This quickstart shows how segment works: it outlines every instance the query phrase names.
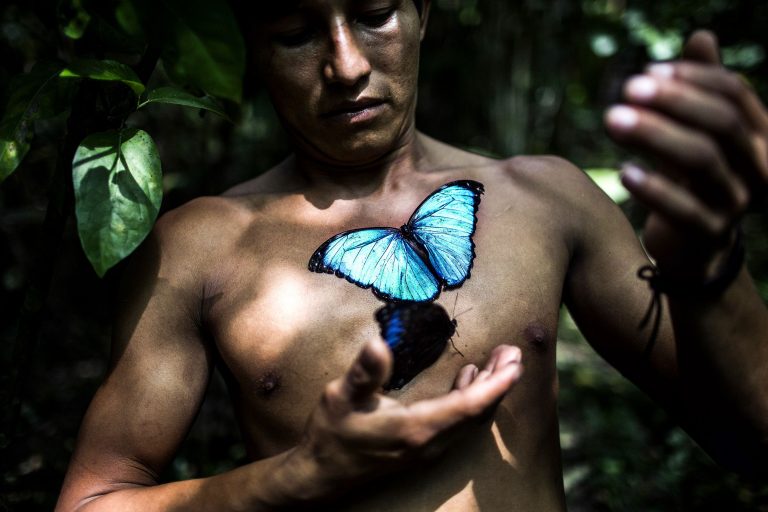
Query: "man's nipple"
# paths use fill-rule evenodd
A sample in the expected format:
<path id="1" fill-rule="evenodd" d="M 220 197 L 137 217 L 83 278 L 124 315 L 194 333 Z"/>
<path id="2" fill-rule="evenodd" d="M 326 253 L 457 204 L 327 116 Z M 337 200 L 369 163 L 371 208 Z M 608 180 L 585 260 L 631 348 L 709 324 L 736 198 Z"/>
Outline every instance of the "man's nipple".
<path id="1" fill-rule="evenodd" d="M 272 371 L 268 371 L 262 375 L 256 382 L 256 391 L 262 398 L 270 398 L 281 386 L 281 379 L 280 375 Z"/>
<path id="2" fill-rule="evenodd" d="M 542 323 L 537 321 L 533 321 L 527 325 L 523 333 L 523 336 L 528 345 L 538 352 L 547 352 L 552 344 L 552 337 L 549 329 Z"/>

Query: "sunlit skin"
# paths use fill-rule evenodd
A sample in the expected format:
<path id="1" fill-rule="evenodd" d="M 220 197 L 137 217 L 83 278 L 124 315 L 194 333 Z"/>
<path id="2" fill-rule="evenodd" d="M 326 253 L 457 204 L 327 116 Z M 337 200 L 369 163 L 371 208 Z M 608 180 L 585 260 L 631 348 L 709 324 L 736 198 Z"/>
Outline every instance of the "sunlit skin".
<path id="1" fill-rule="evenodd" d="M 649 261 L 621 211 L 574 166 L 556 157 L 523 157 L 495 161 L 453 148 L 416 131 L 414 124 L 419 43 L 426 27 L 429 1 L 420 17 L 411 0 L 309 0 L 262 24 L 250 42 L 258 69 L 294 146 L 294 153 L 275 168 L 218 196 L 198 199 L 165 215 L 131 263 L 116 320 L 111 371 L 88 409 L 57 510 L 291 510 L 301 506 L 342 511 L 565 510 L 557 417 L 556 331 L 560 303 L 565 302 L 595 350 L 677 417 L 686 429 L 719 461 L 743 471 L 762 467 L 768 453 L 768 315 L 745 269 L 720 296 L 669 299 L 654 349 L 646 356 L 649 331 L 638 328 L 652 294 L 635 272 Z M 629 81 L 624 105 L 605 114 L 609 135 L 660 163 L 659 169 L 626 168 L 621 176 L 628 189 L 652 210 L 643 236 L 663 272 L 694 285 L 717 273 L 733 242 L 734 228 L 754 195 L 762 194 L 768 181 L 768 114 L 751 89 L 719 65 L 714 36 L 700 31 L 689 40 L 682 59 Z M 322 242 L 339 231 L 368 226 L 401 226 L 424 197 L 446 182 L 471 178 L 486 185 L 474 237 L 477 255 L 470 279 L 459 290 L 442 293 L 438 300 L 449 312 L 459 308 L 457 351 L 449 350 L 400 392 L 381 393 L 392 363 L 373 316 L 380 303 L 371 293 L 334 276 L 307 272 L 307 259 Z M 157 477 L 171 461 L 198 411 L 214 364 L 225 374 L 251 462 L 235 470 L 205 478 L 160 484 Z"/>

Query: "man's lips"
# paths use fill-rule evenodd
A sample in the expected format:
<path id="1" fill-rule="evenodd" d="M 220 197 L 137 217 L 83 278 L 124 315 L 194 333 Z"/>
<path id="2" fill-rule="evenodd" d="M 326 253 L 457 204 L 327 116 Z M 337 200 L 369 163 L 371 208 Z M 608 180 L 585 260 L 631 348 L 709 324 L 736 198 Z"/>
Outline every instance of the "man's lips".
<path id="1" fill-rule="evenodd" d="M 376 108 L 383 105 L 384 101 L 380 99 L 370 98 L 362 98 L 357 100 L 340 102 L 330 107 L 322 113 L 320 117 L 327 119 L 337 117 L 342 117 L 353 118 L 367 110 Z"/>

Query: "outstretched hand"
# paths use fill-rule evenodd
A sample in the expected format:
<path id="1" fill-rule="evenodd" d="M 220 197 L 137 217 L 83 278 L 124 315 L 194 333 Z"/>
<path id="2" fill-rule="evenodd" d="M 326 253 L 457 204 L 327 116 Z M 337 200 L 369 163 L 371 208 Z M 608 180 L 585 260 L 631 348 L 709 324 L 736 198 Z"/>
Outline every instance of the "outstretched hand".
<path id="1" fill-rule="evenodd" d="M 320 403 L 311 416 L 297 452 L 306 461 L 310 461 L 319 476 L 318 497 L 327 496 L 348 488 L 355 483 L 441 453 L 455 437 L 492 414 L 497 404 L 521 375 L 521 351 L 516 347 L 503 345 L 496 348 L 482 371 L 473 365 L 467 365 L 458 372 L 452 388 L 447 394 L 407 405 L 378 393 L 391 372 L 392 358 L 387 345 L 378 339 L 367 343 L 345 375 L 329 383 L 324 390 Z"/>
<path id="2" fill-rule="evenodd" d="M 697 31 L 687 40 L 681 60 L 649 65 L 644 74 L 629 79 L 624 90 L 626 104 L 613 107 L 606 113 L 606 123 L 609 133 L 616 141 L 650 157 L 656 167 L 648 170 L 631 164 L 624 167 L 621 178 L 628 190 L 651 210 L 644 233 L 646 247 L 664 273 L 681 279 L 702 282 L 716 274 L 735 237 L 735 228 L 752 200 L 764 196 L 768 183 L 768 112 L 751 87 L 740 76 L 721 67 L 717 40 L 711 32 Z"/>

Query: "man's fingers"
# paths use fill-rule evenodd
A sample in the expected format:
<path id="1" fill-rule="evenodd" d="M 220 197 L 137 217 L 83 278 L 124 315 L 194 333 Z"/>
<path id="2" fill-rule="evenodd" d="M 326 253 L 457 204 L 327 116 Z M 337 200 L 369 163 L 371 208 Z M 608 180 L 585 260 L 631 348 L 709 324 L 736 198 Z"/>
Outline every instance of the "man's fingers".
<path id="1" fill-rule="evenodd" d="M 483 368 L 484 371 L 493 372 L 498 367 L 502 367 L 511 362 L 519 362 L 522 355 L 519 347 L 503 344 L 505 345 L 500 345 L 494 348 L 486 364 Z"/>
<path id="2" fill-rule="evenodd" d="M 473 364 L 468 364 L 461 368 L 456 377 L 453 385 L 453 389 L 462 389 L 466 387 L 472 383 L 477 375 L 479 371 L 477 367 Z"/>
<path id="3" fill-rule="evenodd" d="M 622 170 L 621 178 L 624 185 L 639 201 L 654 211 L 671 224 L 685 229 L 691 234 L 698 235 L 708 240 L 724 240 L 729 232 L 730 226 L 728 217 L 717 213 L 708 208 L 688 190 L 661 174 L 647 171 L 629 163 Z"/>
<path id="4" fill-rule="evenodd" d="M 712 64 L 720 64 L 719 46 L 716 36 L 712 32 L 705 30 L 696 30 L 689 38 L 684 46 L 682 55 L 683 59 Z"/>
<path id="5" fill-rule="evenodd" d="M 379 339 L 372 339 L 363 346 L 354 362 L 345 375 L 343 381 L 343 393 L 348 400 L 353 403 L 358 403 L 367 399 L 384 384 L 389 374 L 392 361 L 391 353 L 385 343 Z"/>
<path id="6" fill-rule="evenodd" d="M 504 366 L 511 362 L 520 362 L 522 354 L 518 347 L 509 345 L 499 345 L 491 353 L 491 355 L 481 370 L 474 364 L 465 365 L 459 372 L 454 382 L 453 389 L 462 389 L 477 379 L 483 380 L 489 377 L 496 369 Z"/>
<path id="7" fill-rule="evenodd" d="M 764 130 L 768 129 L 768 116 L 761 101 L 755 92 L 740 75 L 718 66 L 689 61 L 677 61 L 651 64 L 646 68 L 647 73 L 661 80 L 678 80 L 695 86 L 728 99 L 738 107 L 744 117 L 755 129 Z"/>
<path id="8" fill-rule="evenodd" d="M 729 171 L 724 155 L 712 137 L 701 131 L 691 129 L 661 114 L 649 109 L 625 106 L 618 106 L 609 110 L 606 116 L 606 123 L 612 136 L 626 145 L 651 156 L 663 164 L 662 169 L 669 173 L 674 173 L 672 177 L 686 184 L 716 207 L 735 211 L 743 209 L 749 196 L 743 183 Z"/>
<path id="9" fill-rule="evenodd" d="M 331 407 L 338 412 L 348 411 L 365 406 L 386 381 L 391 370 L 392 362 L 392 356 L 386 344 L 381 339 L 372 339 L 365 344 L 344 376 L 330 383 L 327 388 L 325 397 Z"/>
<path id="10" fill-rule="evenodd" d="M 446 395 L 436 398 L 415 403 L 409 408 L 412 415 L 438 432 L 463 421 L 481 415 L 497 403 L 520 377 L 522 373 L 522 365 L 517 361 L 512 361 L 503 366 L 498 366 L 493 372 L 481 371 L 472 383 L 461 389 L 455 389 Z M 484 374 L 488 375 L 484 378 L 480 377 Z"/>
<path id="11" fill-rule="evenodd" d="M 356 432 L 355 443 L 377 449 L 411 450 L 423 448 L 439 437 L 443 438 L 454 431 L 457 426 L 473 419 L 482 417 L 495 407 L 509 389 L 519 378 L 522 372 L 522 368 L 519 362 L 513 362 L 498 368 L 484 379 L 479 377 L 484 373 L 489 373 L 484 370 L 468 385 L 437 398 L 419 401 L 402 408 L 394 408 L 390 414 L 353 414 L 349 419 L 350 430 Z"/>
<path id="12" fill-rule="evenodd" d="M 410 405 L 405 405 L 382 396 L 368 402 L 369 406 L 348 410 L 338 425 L 348 446 L 353 446 L 361 453 L 378 456 L 385 452 L 396 458 L 423 455 L 431 449 L 438 449 L 459 431 L 459 426 L 489 415 L 510 388 L 520 377 L 522 371 L 519 350 L 513 346 L 498 351 L 493 371 L 484 370 L 480 373 L 475 365 L 466 365 L 459 371 L 452 391 L 440 397 L 416 402 Z M 334 382 L 344 382 L 340 379 Z"/>
<path id="13" fill-rule="evenodd" d="M 750 126 L 737 107 L 723 95 L 714 93 L 685 81 L 661 78 L 650 74 L 632 77 L 626 84 L 624 94 L 629 101 L 659 110 L 688 125 L 734 140 L 748 139 Z"/>

